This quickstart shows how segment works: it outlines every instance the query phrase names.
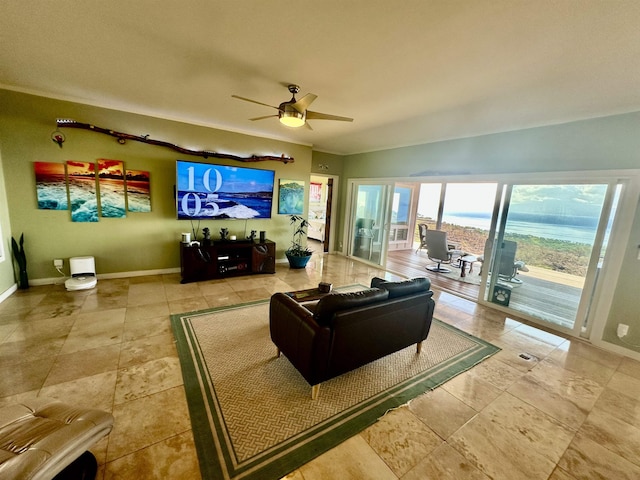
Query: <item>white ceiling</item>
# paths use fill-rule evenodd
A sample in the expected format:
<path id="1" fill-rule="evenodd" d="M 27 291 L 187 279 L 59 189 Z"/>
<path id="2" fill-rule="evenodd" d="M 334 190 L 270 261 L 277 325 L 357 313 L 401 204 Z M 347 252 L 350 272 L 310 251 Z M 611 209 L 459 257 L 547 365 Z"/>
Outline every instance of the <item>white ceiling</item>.
<path id="1" fill-rule="evenodd" d="M 347 154 L 559 123 L 640 110 L 640 0 L 334 0 L 270 0 L 106 1 L 40 0 L 18 1 L 2 0 L 0 10 L 0 87 L 73 101 L 311 145 L 319 151 Z M 275 106 L 291 97 L 285 86 L 290 83 L 301 85 L 301 95 L 311 92 L 319 96 L 310 110 L 355 118 L 353 123 L 318 120 L 310 122 L 314 130 L 285 128 L 274 118 L 252 122 L 249 118 L 276 113 L 274 109 L 230 98 L 233 93 Z M 92 118 L 75 118 L 79 122 L 95 123 Z M 118 130 L 119 125 L 98 125 Z"/>

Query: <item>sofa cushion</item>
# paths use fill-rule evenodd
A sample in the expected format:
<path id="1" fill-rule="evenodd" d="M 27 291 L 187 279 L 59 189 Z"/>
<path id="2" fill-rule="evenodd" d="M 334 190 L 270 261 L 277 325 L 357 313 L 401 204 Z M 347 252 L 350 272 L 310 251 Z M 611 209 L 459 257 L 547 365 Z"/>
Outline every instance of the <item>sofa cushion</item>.
<path id="1" fill-rule="evenodd" d="M 331 320 L 335 312 L 362 306 L 386 300 L 389 296 L 389 291 L 377 288 L 372 288 L 365 290 L 356 292 L 340 293 L 331 293 L 322 298 L 317 304 L 313 310 L 314 314 L 314 319 L 321 325 L 327 325 Z"/>
<path id="2" fill-rule="evenodd" d="M 389 298 L 395 298 L 407 295 L 430 290 L 430 280 L 425 277 L 420 277 L 409 280 L 397 282 L 390 282 L 375 276 L 371 282 L 371 288 L 380 288 L 389 291 Z"/>

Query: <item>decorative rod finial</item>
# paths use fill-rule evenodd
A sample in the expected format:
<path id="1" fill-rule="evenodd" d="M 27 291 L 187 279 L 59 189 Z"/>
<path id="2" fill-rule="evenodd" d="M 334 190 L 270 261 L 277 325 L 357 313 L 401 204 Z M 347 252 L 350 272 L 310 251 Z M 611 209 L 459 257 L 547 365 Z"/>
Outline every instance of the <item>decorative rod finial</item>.
<path id="1" fill-rule="evenodd" d="M 64 134 L 57 129 L 53 132 L 52 131 L 51 137 L 52 141 L 57 144 L 60 148 L 62 148 L 62 144 L 65 142 L 66 138 Z"/>

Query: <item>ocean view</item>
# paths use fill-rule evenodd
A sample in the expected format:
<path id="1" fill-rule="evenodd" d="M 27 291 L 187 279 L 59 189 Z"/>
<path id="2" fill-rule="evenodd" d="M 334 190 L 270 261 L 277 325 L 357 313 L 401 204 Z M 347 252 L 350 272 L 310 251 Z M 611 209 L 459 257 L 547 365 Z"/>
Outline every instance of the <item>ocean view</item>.
<path id="1" fill-rule="evenodd" d="M 568 225 L 559 221 L 552 223 L 548 221 L 543 222 L 541 217 L 541 221 L 531 221 L 509 220 L 507 224 L 507 234 L 528 235 L 538 237 L 592 245 L 593 243 L 596 231 L 597 219 L 590 219 L 579 222 L 588 224 L 593 223 L 588 220 L 595 220 L 596 225 Z M 490 227 L 490 217 L 478 214 L 468 214 L 461 213 L 453 215 L 443 215 L 443 222 L 453 224 L 478 228 L 488 231 Z"/>

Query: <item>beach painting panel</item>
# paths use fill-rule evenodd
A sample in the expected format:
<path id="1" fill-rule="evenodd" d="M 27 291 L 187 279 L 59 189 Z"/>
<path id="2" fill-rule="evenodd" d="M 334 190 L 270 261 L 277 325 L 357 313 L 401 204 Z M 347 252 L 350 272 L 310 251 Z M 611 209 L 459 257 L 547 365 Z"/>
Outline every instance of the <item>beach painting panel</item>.
<path id="1" fill-rule="evenodd" d="M 51 210 L 68 210 L 67 192 L 65 167 L 65 163 L 41 162 L 34 162 L 34 166 L 38 209 Z"/>
<path id="2" fill-rule="evenodd" d="M 100 198 L 101 216 L 105 218 L 126 218 L 125 184 L 124 169 L 124 163 L 120 160 L 98 159 L 98 173 L 100 193 Z"/>
<path id="3" fill-rule="evenodd" d="M 145 213 L 151 212 L 150 183 L 150 174 L 148 171 L 134 170 L 126 170 L 126 179 L 127 199 L 128 209 L 130 212 Z"/>
<path id="4" fill-rule="evenodd" d="M 95 164 L 91 163 L 75 161 L 67 161 L 67 181 L 71 211 L 71 218 L 73 222 L 98 222 L 98 213 L 96 189 L 96 177 Z"/>
<path id="5" fill-rule="evenodd" d="M 303 213 L 304 205 L 305 181 L 279 179 L 279 193 L 278 214 L 294 214 L 299 215 Z"/>

